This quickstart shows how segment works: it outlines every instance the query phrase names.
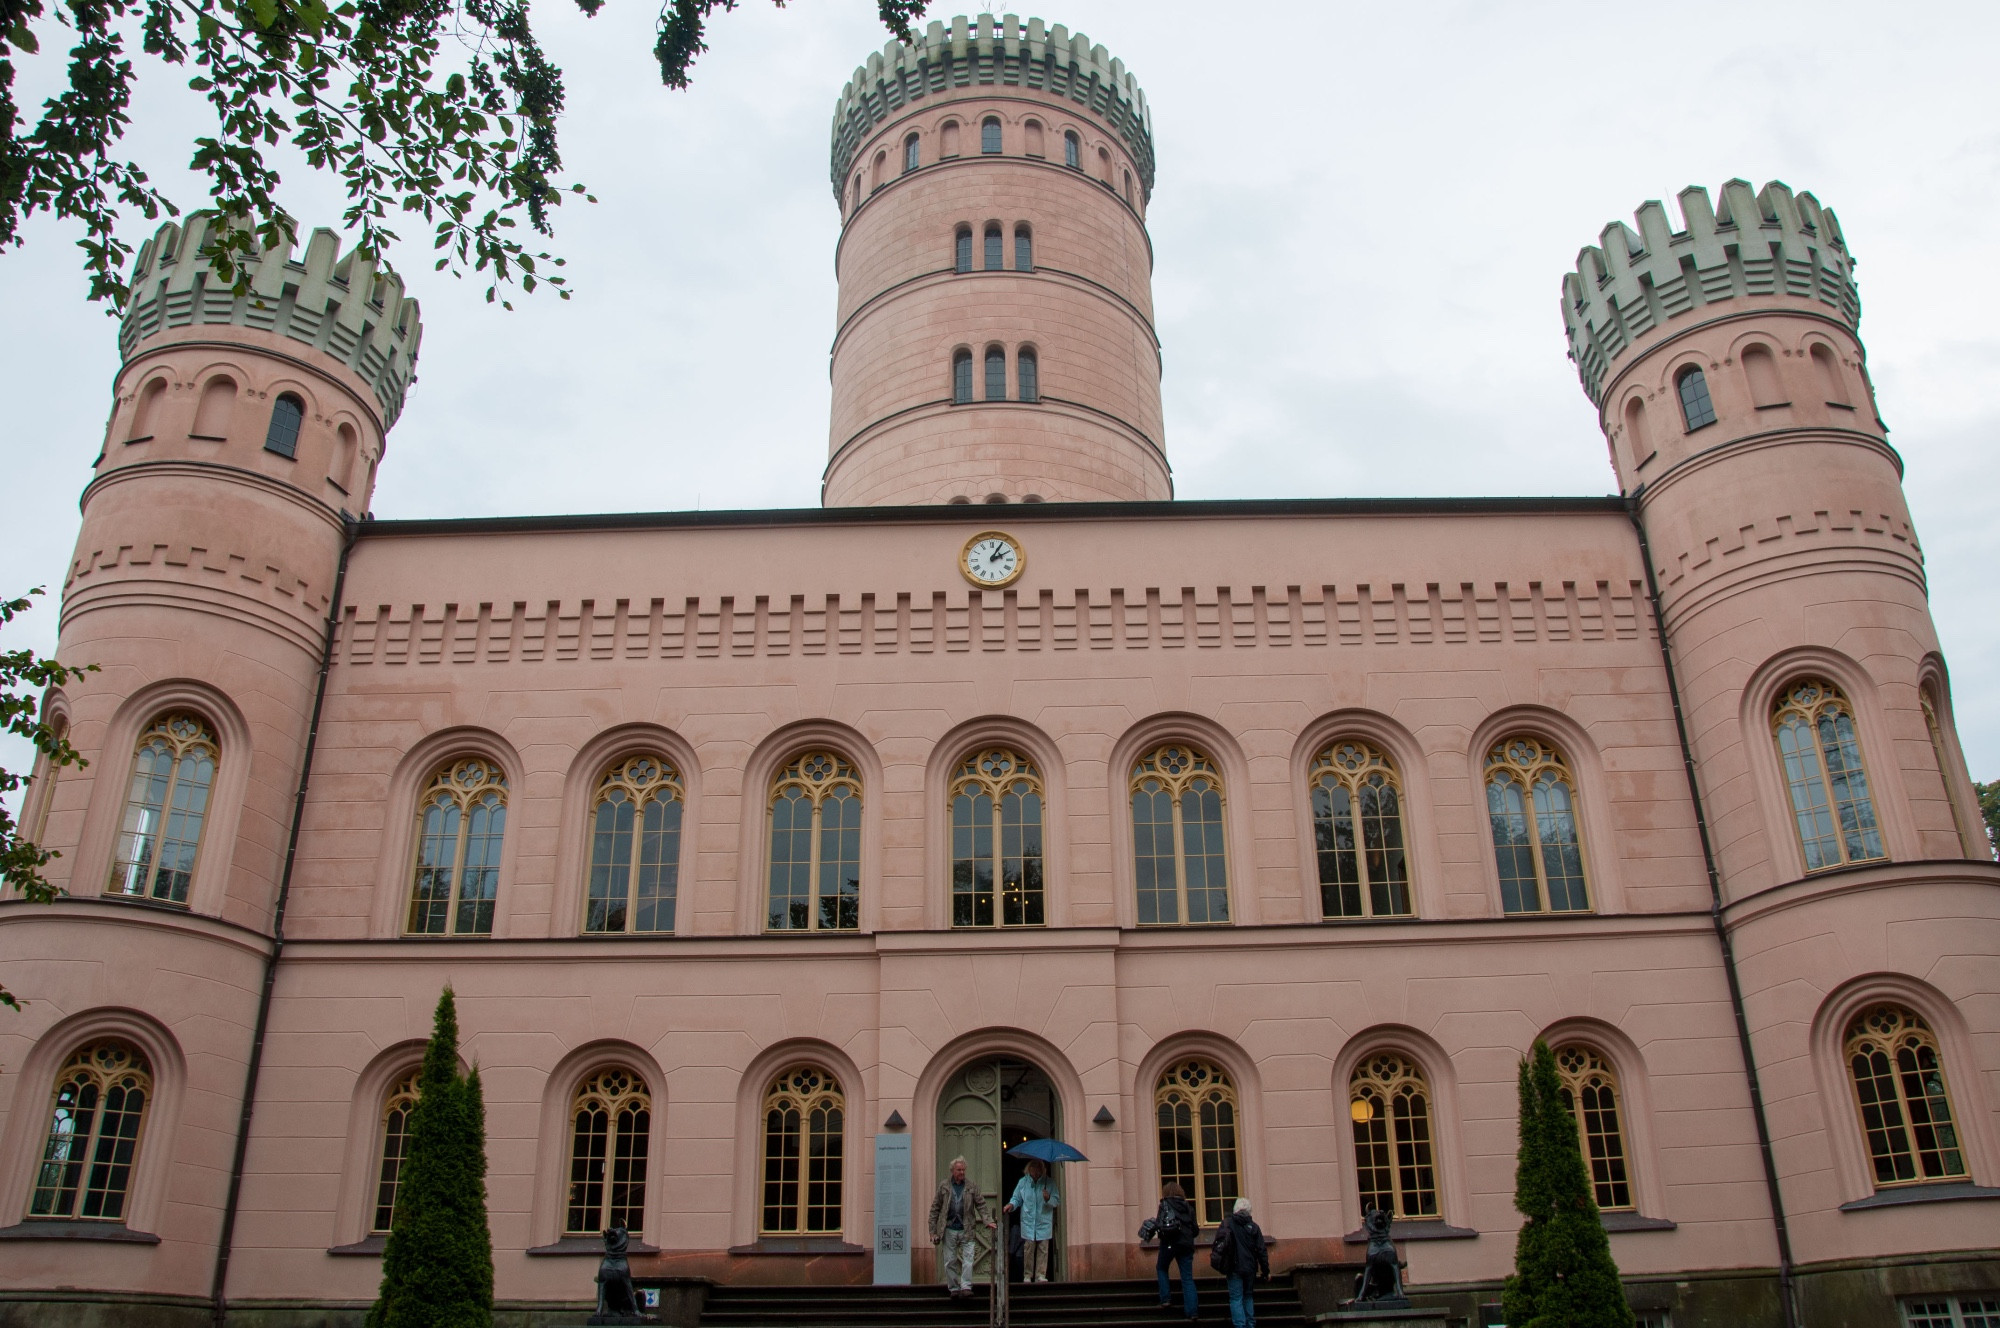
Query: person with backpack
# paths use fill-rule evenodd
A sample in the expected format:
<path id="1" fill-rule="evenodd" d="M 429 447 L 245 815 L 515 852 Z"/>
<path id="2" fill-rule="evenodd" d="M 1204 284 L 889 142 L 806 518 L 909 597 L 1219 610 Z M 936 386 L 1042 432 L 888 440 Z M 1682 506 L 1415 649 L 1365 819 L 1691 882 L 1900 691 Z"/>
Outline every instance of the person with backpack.
<path id="1" fill-rule="evenodd" d="M 1194 1210 L 1179 1182 L 1169 1181 L 1162 1186 L 1162 1196 L 1155 1217 L 1141 1227 L 1141 1239 L 1156 1238 L 1158 1242 L 1156 1269 L 1161 1309 L 1170 1309 L 1172 1304 L 1168 1272 L 1170 1264 L 1177 1262 L 1185 1317 L 1191 1321 L 1197 1319 L 1197 1293 L 1193 1273 L 1193 1254 L 1199 1228 Z"/>
<path id="2" fill-rule="evenodd" d="M 1264 1234 L 1252 1218 L 1250 1202 L 1245 1198 L 1239 1198 L 1230 1214 L 1218 1228 L 1211 1251 L 1211 1266 L 1226 1275 L 1232 1328 L 1255 1328 L 1254 1281 L 1270 1277 L 1267 1243 Z"/>

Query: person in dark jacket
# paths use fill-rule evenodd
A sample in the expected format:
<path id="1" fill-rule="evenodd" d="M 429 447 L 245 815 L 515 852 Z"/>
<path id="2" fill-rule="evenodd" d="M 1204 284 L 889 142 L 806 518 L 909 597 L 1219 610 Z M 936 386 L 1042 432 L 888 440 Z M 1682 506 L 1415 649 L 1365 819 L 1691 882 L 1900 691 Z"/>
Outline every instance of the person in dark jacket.
<path id="1" fill-rule="evenodd" d="M 1226 1274 L 1232 1328 L 1255 1328 L 1254 1282 L 1270 1276 L 1268 1252 L 1264 1235 L 1253 1219 L 1248 1199 L 1240 1198 L 1216 1233 L 1214 1264 Z"/>
<path id="2" fill-rule="evenodd" d="M 1195 1212 L 1179 1182 L 1169 1181 L 1162 1186 L 1162 1196 L 1154 1221 L 1159 1244 L 1156 1268 L 1161 1309 L 1170 1309 L 1172 1304 L 1168 1273 L 1170 1264 L 1177 1263 L 1185 1317 L 1191 1321 L 1197 1319 L 1197 1292 L 1193 1274 L 1193 1252 L 1199 1229 Z"/>

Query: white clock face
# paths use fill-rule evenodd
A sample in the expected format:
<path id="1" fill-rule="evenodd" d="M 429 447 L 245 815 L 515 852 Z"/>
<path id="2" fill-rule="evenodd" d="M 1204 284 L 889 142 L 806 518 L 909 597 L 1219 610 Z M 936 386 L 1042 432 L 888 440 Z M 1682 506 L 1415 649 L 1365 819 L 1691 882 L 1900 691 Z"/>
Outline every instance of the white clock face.
<path id="1" fill-rule="evenodd" d="M 974 537 L 967 545 L 962 555 L 962 571 L 972 582 L 984 586 L 1001 586 L 1012 582 L 1024 568 L 1025 559 L 1020 547 L 1011 537 L 999 532 L 986 532 Z"/>

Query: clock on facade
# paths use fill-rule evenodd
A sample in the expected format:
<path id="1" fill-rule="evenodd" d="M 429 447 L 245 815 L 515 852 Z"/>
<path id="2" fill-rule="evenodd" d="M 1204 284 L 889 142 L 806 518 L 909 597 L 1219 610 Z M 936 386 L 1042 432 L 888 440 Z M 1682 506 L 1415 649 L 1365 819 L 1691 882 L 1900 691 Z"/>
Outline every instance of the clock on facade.
<path id="1" fill-rule="evenodd" d="M 985 531 L 970 537 L 961 554 L 960 569 L 969 581 L 981 587 L 996 588 L 1012 584 L 1025 570 L 1025 554 L 1018 541 L 1006 533 L 995 531 Z"/>

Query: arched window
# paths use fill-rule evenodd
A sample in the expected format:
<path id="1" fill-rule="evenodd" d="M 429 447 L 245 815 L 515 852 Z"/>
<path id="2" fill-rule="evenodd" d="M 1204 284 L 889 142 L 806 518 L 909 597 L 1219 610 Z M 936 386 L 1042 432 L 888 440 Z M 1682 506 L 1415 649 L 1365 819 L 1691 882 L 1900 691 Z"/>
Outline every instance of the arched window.
<path id="1" fill-rule="evenodd" d="M 1634 467 L 1644 463 L 1654 451 L 1649 439 L 1642 398 L 1635 395 L 1628 403 L 1625 410 L 1625 437 L 1631 463 Z"/>
<path id="2" fill-rule="evenodd" d="M 959 124 L 955 120 L 946 122 L 942 128 L 940 158 L 955 158 L 959 153 Z"/>
<path id="3" fill-rule="evenodd" d="M 1006 354 L 1003 347 L 994 344 L 986 349 L 984 359 L 984 398 L 989 401 L 1004 401 L 1007 396 Z"/>
<path id="4" fill-rule="evenodd" d="M 954 351 L 952 366 L 952 399 L 955 404 L 966 404 L 973 401 L 973 366 L 971 350 L 964 348 Z"/>
<path id="5" fill-rule="evenodd" d="M 274 402 L 263 450 L 291 459 L 295 458 L 298 439 L 304 416 L 304 404 L 301 398 L 291 393 L 282 393 Z"/>
<path id="6" fill-rule="evenodd" d="M 334 461 L 328 476 L 344 494 L 351 493 L 358 450 L 358 436 L 351 424 L 343 423 L 337 427 Z"/>
<path id="7" fill-rule="evenodd" d="M 817 1066 L 797 1066 L 778 1075 L 768 1089 L 763 1106 L 762 1188 L 760 1233 L 770 1235 L 836 1234 L 842 1230 L 844 1139 L 844 1099 L 837 1078 Z"/>
<path id="8" fill-rule="evenodd" d="M 1391 1212 L 1396 1219 L 1436 1218 L 1439 1214 L 1433 1150 L 1433 1128 L 1428 1087 L 1422 1071 L 1412 1058 L 1387 1050 L 1370 1056 L 1354 1070 L 1350 1083 L 1350 1115 L 1354 1128 L 1357 1182 L 1362 1213 L 1374 1207 Z"/>
<path id="9" fill-rule="evenodd" d="M 1010 749 L 996 748 L 977 753 L 962 764 L 951 788 L 952 832 L 952 925 L 956 927 L 1031 926 L 1044 923 L 1043 829 L 1044 791 L 1040 777 L 1031 760 Z"/>
<path id="10" fill-rule="evenodd" d="M 1202 1226 L 1219 1226 L 1241 1192 L 1238 1151 L 1239 1103 L 1226 1071 L 1204 1058 L 1175 1062 L 1164 1071 L 1156 1087 L 1155 1100 L 1161 1182 L 1178 1181 L 1193 1205 Z"/>
<path id="11" fill-rule="evenodd" d="M 886 151 L 878 151 L 873 160 L 871 166 L 869 189 L 871 194 L 879 190 L 884 186 L 886 169 Z"/>
<path id="12" fill-rule="evenodd" d="M 1026 145 L 1026 155 L 1038 158 L 1044 156 L 1043 127 L 1038 120 L 1030 119 L 1024 122 Z"/>
<path id="13" fill-rule="evenodd" d="M 983 241 L 983 269 L 989 271 L 998 271 L 1003 269 L 1003 235 L 1001 225 L 996 222 L 990 222 L 984 228 Z"/>
<path id="14" fill-rule="evenodd" d="M 1130 792 L 1133 823 L 1138 922 L 1142 925 L 1228 922 L 1229 915 L 1223 812 L 1223 785 L 1213 764 L 1204 754 L 1182 743 L 1162 745 L 1138 759 L 1131 773 Z"/>
<path id="15" fill-rule="evenodd" d="M 853 179 L 852 200 L 852 208 L 858 209 L 862 201 L 863 182 L 861 172 L 857 171 Z"/>
<path id="16" fill-rule="evenodd" d="M 651 755 L 627 758 L 604 772 L 592 811 L 592 837 L 585 924 L 586 932 L 670 932 L 674 929 L 684 792 L 678 772 L 668 763 Z"/>
<path id="17" fill-rule="evenodd" d="M 1077 134 L 1073 131 L 1065 131 L 1064 138 L 1065 165 L 1071 168 L 1080 169 L 1081 161 L 1080 141 Z"/>
<path id="18" fill-rule="evenodd" d="M 1098 151 L 1099 173 L 1099 182 L 1109 188 L 1112 183 L 1112 172 L 1113 168 L 1111 155 L 1107 149 L 1100 147 Z"/>
<path id="19" fill-rule="evenodd" d="M 1769 348 L 1760 344 L 1753 344 L 1742 350 L 1741 363 L 1754 405 L 1758 409 L 1789 404 L 1780 379 L 1776 361 Z"/>
<path id="20" fill-rule="evenodd" d="M 599 1070 L 580 1085 L 572 1101 L 569 1180 L 564 1233 L 595 1235 L 616 1226 L 636 1235 L 643 1230 L 649 1147 L 651 1102 L 644 1080 L 627 1068 L 618 1067 Z"/>
<path id="21" fill-rule="evenodd" d="M 468 756 L 439 769 L 419 801 L 413 888 L 407 930 L 414 934 L 488 935 L 492 928 L 506 818 L 507 782 L 499 766 L 483 758 Z"/>
<path id="22" fill-rule="evenodd" d="M 137 747 L 124 816 L 108 888 L 110 893 L 181 904 L 186 902 L 219 758 L 219 745 L 204 721 L 192 714 L 178 713 L 160 718 L 142 734 Z"/>
<path id="23" fill-rule="evenodd" d="M 1964 1177 L 1967 1173 L 1952 1110 L 1939 1046 L 1933 1033 L 1916 1013 L 1900 1006 L 1884 1005 L 1864 1010 L 1849 1026 L 1844 1048 L 1877 1187 L 1883 1187 Z"/>
<path id="24" fill-rule="evenodd" d="M 1411 914 L 1408 864 L 1402 820 L 1403 801 L 1398 773 L 1387 755 L 1359 740 L 1342 740 L 1323 749 L 1317 757 L 1308 778 L 1313 818 L 1323 916 L 1330 919 Z"/>
<path id="25" fill-rule="evenodd" d="M 910 133 L 904 141 L 903 170 L 905 174 L 917 170 L 920 164 L 920 138 L 918 134 Z"/>
<path id="26" fill-rule="evenodd" d="M 1781 691 L 1774 706 L 1773 725 L 1808 872 L 1886 857 L 1870 794 L 1851 708 L 1834 684 L 1820 678 L 1794 682 Z"/>
<path id="27" fill-rule="evenodd" d="M 770 798 L 770 853 L 767 928 L 774 930 L 852 930 L 858 928 L 862 787 L 852 767 L 836 754 L 823 750 L 804 753 L 779 770 Z"/>
<path id="28" fill-rule="evenodd" d="M 1972 845 L 1967 836 L 1965 822 L 1961 812 L 1957 794 L 1957 782 L 1953 774 L 1954 764 L 1950 758 L 1935 703 L 1927 686 L 1920 693 L 1920 704 L 1945 798 L 1950 811 L 1955 832 L 1963 852 L 1972 857 Z"/>
<path id="29" fill-rule="evenodd" d="M 1024 347 L 1017 353 L 1017 370 L 1019 399 L 1025 402 L 1034 402 L 1039 400 L 1038 354 L 1032 347 Z"/>
<path id="30" fill-rule="evenodd" d="M 1811 346 L 1810 356 L 1820 383 L 1825 402 L 1833 406 L 1851 408 L 1851 402 L 1844 377 L 1832 351 L 1824 344 L 1816 343 Z"/>
<path id="31" fill-rule="evenodd" d="M 967 225 L 961 225 L 955 230 L 954 245 L 954 267 L 956 272 L 967 273 L 972 271 L 973 246 L 971 228 Z"/>
<path id="32" fill-rule="evenodd" d="M 998 154 L 1002 152 L 1002 132 L 1001 121 L 996 117 L 987 117 L 981 124 L 981 149 L 983 154 Z"/>
<path id="33" fill-rule="evenodd" d="M 235 407 L 237 386 L 233 379 L 226 375 L 216 375 L 204 385 L 197 410 L 192 436 L 211 441 L 225 440 Z"/>
<path id="34" fill-rule="evenodd" d="M 1014 266 L 1017 271 L 1027 272 L 1033 270 L 1033 249 L 1031 229 L 1026 223 L 1016 225 L 1014 233 Z"/>
<path id="35" fill-rule="evenodd" d="M 1574 777 L 1557 749 L 1532 736 L 1516 735 L 1493 746 L 1486 762 L 1487 801 L 1505 912 L 1582 911 L 1590 909 L 1579 830 Z"/>
<path id="36" fill-rule="evenodd" d="M 384 1105 L 376 1199 L 371 1232 L 386 1233 L 391 1229 L 404 1166 L 409 1150 L 411 1120 L 419 1094 L 420 1068 L 412 1068 L 393 1085 Z"/>
<path id="37" fill-rule="evenodd" d="M 152 1087 L 150 1068 L 143 1053 L 125 1043 L 108 1040 L 83 1046 L 68 1059 L 57 1078 L 48 1133 L 29 1210 L 30 1218 L 80 1219 L 113 1222 L 122 1220 Z"/>
<path id="38" fill-rule="evenodd" d="M 141 390 L 127 442 L 134 443 L 150 440 L 154 432 L 159 407 L 167 391 L 166 380 L 156 378 L 146 384 Z"/>
<path id="39" fill-rule="evenodd" d="M 1717 418 L 1702 369 L 1689 365 L 1679 373 L 1675 380 L 1687 431 L 1692 432 L 1715 422 Z"/>
<path id="40" fill-rule="evenodd" d="M 1555 1053 L 1563 1099 L 1578 1127 L 1583 1153 L 1590 1168 L 1597 1206 L 1602 1210 L 1633 1210 L 1621 1119 L 1621 1104 L 1616 1077 L 1608 1061 L 1593 1048 L 1576 1043 L 1559 1048 Z"/>

